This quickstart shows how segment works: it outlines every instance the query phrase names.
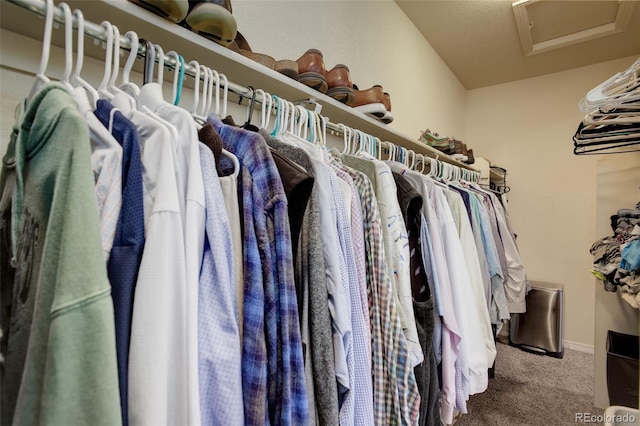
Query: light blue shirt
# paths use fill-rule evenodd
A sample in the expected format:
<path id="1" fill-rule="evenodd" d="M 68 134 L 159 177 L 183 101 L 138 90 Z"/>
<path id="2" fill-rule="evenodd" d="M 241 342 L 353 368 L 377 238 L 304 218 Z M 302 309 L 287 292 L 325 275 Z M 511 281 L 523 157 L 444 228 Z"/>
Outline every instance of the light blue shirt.
<path id="1" fill-rule="evenodd" d="M 241 362 L 242 354 L 233 266 L 231 256 L 233 252 L 229 221 L 212 151 L 200 142 L 200 158 L 203 180 L 205 184 L 206 230 L 204 250 L 199 280 L 198 309 L 198 343 L 199 381 L 201 408 L 202 425 L 243 425 L 244 420 Z"/>

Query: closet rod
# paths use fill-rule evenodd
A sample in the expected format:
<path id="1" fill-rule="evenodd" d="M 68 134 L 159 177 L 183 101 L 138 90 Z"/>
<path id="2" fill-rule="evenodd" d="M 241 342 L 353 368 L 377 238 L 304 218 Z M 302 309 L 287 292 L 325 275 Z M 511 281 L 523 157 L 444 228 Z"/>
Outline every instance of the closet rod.
<path id="1" fill-rule="evenodd" d="M 45 0 L 6 0 L 9 2 L 42 16 L 46 16 L 47 4 Z M 88 20 L 84 20 L 84 33 L 97 40 L 107 42 L 107 35 L 104 27 Z M 227 81 L 227 87 L 229 91 L 243 98 L 250 99 L 254 96 L 253 90 L 235 83 Z M 53 20 L 61 24 L 65 24 L 65 17 L 64 13 L 59 7 L 54 4 L 53 16 Z M 120 34 L 120 49 L 131 51 L 131 42 L 129 38 Z M 173 57 L 165 57 L 164 62 L 164 66 L 172 70 L 179 66 Z M 327 120 L 326 125 L 327 129 L 341 135 L 343 134 L 341 127 Z M 185 73 L 195 79 L 196 74 L 196 68 L 188 63 L 185 63 Z M 138 47 L 137 57 L 142 58 L 146 57 L 146 46 L 141 42 Z M 77 31 L 78 23 L 78 19 L 73 15 L 73 26 Z M 261 103 L 263 102 L 262 96 L 256 93 L 255 100 Z M 157 58 L 153 59 L 157 62 Z"/>

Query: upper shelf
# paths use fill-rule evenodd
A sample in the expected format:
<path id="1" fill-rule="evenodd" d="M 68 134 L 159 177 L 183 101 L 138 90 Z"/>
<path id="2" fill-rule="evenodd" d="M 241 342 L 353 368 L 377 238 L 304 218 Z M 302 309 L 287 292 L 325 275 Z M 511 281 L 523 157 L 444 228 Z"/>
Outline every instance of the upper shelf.
<path id="1" fill-rule="evenodd" d="M 311 99 L 322 105 L 322 115 L 329 118 L 333 123 L 341 123 L 416 152 L 434 157 L 438 156 L 440 160 L 468 169 L 475 170 L 472 166 L 462 163 L 391 128 L 321 93 L 194 33 L 178 25 L 170 22 L 126 0 L 97 0 L 89 2 L 81 0 L 70 0 L 66 2 L 72 9 L 80 9 L 87 20 L 98 24 L 105 20 L 117 26 L 122 34 L 130 30 L 135 31 L 140 38 L 144 38 L 162 46 L 165 52 L 173 50 L 183 55 L 187 61 L 194 59 L 226 75 L 230 81 L 243 86 L 252 86 L 291 101 Z M 44 24 L 34 25 L 35 15 L 30 11 L 7 0 L 2 0 L 1 28 L 41 41 Z M 104 51 L 90 43 L 85 43 L 85 55 L 104 61 Z M 53 44 L 57 46 L 63 46 L 62 31 L 54 31 Z"/>

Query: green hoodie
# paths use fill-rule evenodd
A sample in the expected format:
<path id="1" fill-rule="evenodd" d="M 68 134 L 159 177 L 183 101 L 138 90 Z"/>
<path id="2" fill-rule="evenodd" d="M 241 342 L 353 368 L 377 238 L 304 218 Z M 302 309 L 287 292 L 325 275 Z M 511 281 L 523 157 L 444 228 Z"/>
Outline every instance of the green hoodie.
<path id="1" fill-rule="evenodd" d="M 51 83 L 41 89 L 15 125 L 0 176 L 0 285 L 2 344 L 2 425 L 44 425 L 121 425 L 116 358 L 113 307 L 101 245 L 90 155 L 89 128 L 63 85 Z"/>

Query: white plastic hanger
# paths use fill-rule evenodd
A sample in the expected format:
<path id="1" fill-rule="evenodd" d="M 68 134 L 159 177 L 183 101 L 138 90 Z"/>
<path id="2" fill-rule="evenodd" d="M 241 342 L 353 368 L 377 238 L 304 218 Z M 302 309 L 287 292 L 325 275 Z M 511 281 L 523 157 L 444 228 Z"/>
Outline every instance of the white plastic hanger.
<path id="1" fill-rule="evenodd" d="M 53 22 L 54 7 L 53 0 L 46 0 L 45 24 L 41 60 L 35 79 L 30 92 L 27 98 L 27 104 L 30 104 L 33 98 L 43 85 L 51 81 L 45 74 L 50 52 L 51 41 L 51 37 Z"/>
<path id="2" fill-rule="evenodd" d="M 155 58 L 157 58 L 158 64 L 157 78 L 157 82 L 162 88 L 164 81 L 164 73 L 165 57 L 163 49 L 159 44 L 154 44 L 155 54 Z"/>
<path id="3" fill-rule="evenodd" d="M 130 73 L 137 57 L 139 46 L 139 39 L 137 33 L 129 30 L 125 35 L 130 41 L 130 51 L 122 73 L 122 81 L 120 87 L 120 89 L 132 96 L 134 99 L 138 97 L 140 90 L 138 86 L 130 81 Z"/>
<path id="4" fill-rule="evenodd" d="M 214 113 L 217 115 L 219 112 L 219 100 L 220 78 L 219 74 L 215 69 L 208 68 L 208 72 L 210 73 L 209 90 L 207 101 L 206 110 L 205 115 L 208 116 L 211 110 L 211 106 L 215 100 L 215 108 Z"/>
<path id="5" fill-rule="evenodd" d="M 220 116 L 224 118 L 227 114 L 228 90 L 228 80 L 225 74 L 219 73 L 223 90 L 223 95 L 222 110 Z"/>
<path id="6" fill-rule="evenodd" d="M 77 28 L 78 36 L 77 47 L 76 66 L 71 77 L 71 84 L 75 87 L 81 87 L 85 89 L 90 100 L 90 103 L 95 110 L 99 96 L 99 95 L 96 89 L 86 81 L 79 76 L 83 66 L 84 54 L 84 16 L 80 10 L 74 10 L 73 14 L 77 21 Z"/>
<path id="7" fill-rule="evenodd" d="M 257 89 L 256 91 L 262 95 L 261 111 L 260 122 L 260 128 L 268 130 L 271 118 L 271 112 L 273 105 L 273 98 L 269 93 L 265 92 L 261 89 Z"/>
<path id="8" fill-rule="evenodd" d="M 347 152 L 349 148 L 349 132 L 348 128 L 344 124 L 340 123 L 337 124 L 338 129 L 342 132 L 343 136 L 343 150 L 340 152 L 343 154 Z"/>
<path id="9" fill-rule="evenodd" d="M 585 97 L 581 101 L 579 105 L 581 110 L 587 112 L 593 109 L 601 107 L 610 107 L 621 104 L 623 102 L 631 102 L 640 101 L 640 58 L 625 71 L 618 73 L 596 87 L 590 90 Z"/>
<path id="10" fill-rule="evenodd" d="M 190 113 L 194 116 L 196 115 L 197 109 L 199 103 L 199 99 L 200 71 L 200 66 L 198 62 L 193 60 L 188 63 L 195 69 L 194 83 L 193 96 L 194 96 L 193 103 Z"/>
<path id="11" fill-rule="evenodd" d="M 70 82 L 70 76 L 72 71 L 73 57 L 73 20 L 70 7 L 65 3 L 60 3 L 59 6 L 62 10 L 64 14 L 65 36 L 65 67 L 60 82 L 70 91 L 74 89 Z"/>
<path id="12" fill-rule="evenodd" d="M 113 96 L 120 94 L 126 95 L 129 100 L 132 107 L 135 105 L 135 99 L 130 96 L 125 92 L 116 86 L 116 81 L 118 77 L 120 66 L 120 33 L 118 27 L 112 24 L 113 38 L 113 66 L 111 70 L 111 73 L 107 87 L 107 91 L 109 91 Z"/>
<path id="13" fill-rule="evenodd" d="M 112 63 L 113 43 L 113 32 L 111 23 L 107 21 L 103 21 L 101 25 L 105 30 L 107 35 L 106 50 L 105 58 L 104 63 L 104 71 L 103 78 L 98 88 L 98 92 L 101 98 L 112 99 L 113 95 L 107 89 L 107 85 L 110 78 L 111 72 Z"/>

